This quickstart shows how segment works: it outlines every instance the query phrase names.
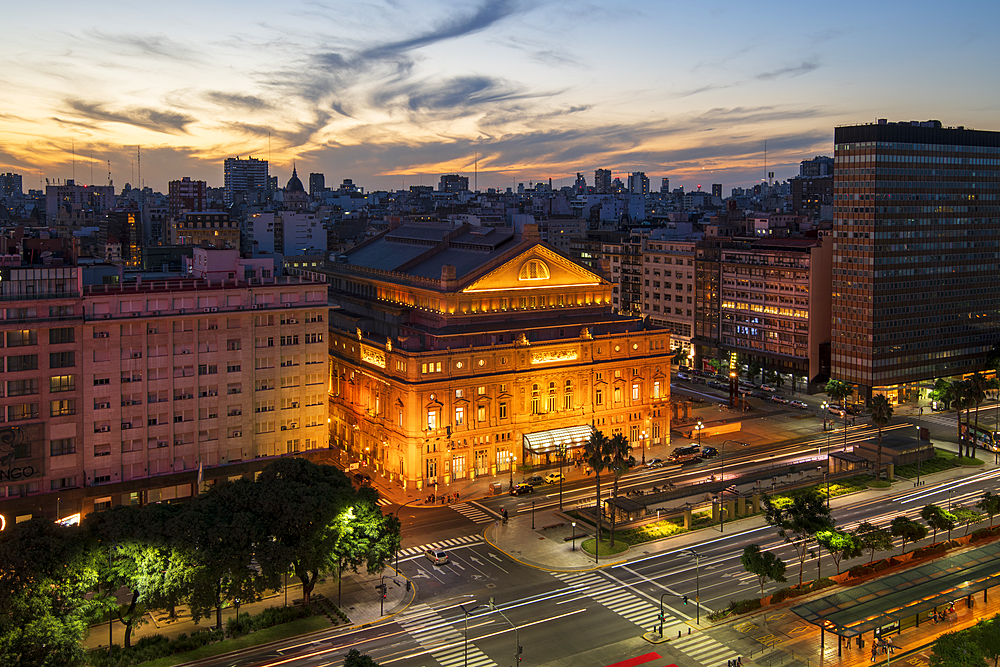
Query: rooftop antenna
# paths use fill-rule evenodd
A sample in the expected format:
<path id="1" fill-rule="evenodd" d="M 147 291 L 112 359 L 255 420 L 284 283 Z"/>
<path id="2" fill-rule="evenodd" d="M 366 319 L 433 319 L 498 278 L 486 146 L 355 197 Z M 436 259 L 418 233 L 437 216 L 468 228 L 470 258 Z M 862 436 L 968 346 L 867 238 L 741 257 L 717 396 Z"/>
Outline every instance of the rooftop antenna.
<path id="1" fill-rule="evenodd" d="M 75 139 L 71 141 L 72 159 L 72 173 L 75 181 Z"/>
<path id="2" fill-rule="evenodd" d="M 137 145 L 136 165 L 137 167 L 137 182 L 139 186 L 140 194 L 142 190 L 141 175 L 141 160 L 140 145 Z"/>
<path id="3" fill-rule="evenodd" d="M 107 160 L 108 168 L 108 183 L 109 187 L 111 187 L 113 192 L 113 184 L 111 170 L 111 166 L 110 159 Z"/>
<path id="4" fill-rule="evenodd" d="M 475 154 L 475 168 L 474 191 L 478 193 L 478 151 Z"/>

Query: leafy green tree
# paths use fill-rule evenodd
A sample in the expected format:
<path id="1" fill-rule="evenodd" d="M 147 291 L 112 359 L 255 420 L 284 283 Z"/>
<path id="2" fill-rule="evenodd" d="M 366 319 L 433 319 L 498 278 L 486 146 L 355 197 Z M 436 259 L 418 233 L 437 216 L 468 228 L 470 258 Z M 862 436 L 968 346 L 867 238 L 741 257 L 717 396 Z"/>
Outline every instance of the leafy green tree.
<path id="1" fill-rule="evenodd" d="M 87 541 L 78 527 L 64 527 L 47 519 L 37 518 L 10 526 L 0 536 L 0 664 L 15 667 L 57 667 L 82 665 L 86 657 L 81 642 L 87 632 L 87 618 L 103 604 L 87 596 L 97 586 L 96 567 L 87 548 Z"/>
<path id="2" fill-rule="evenodd" d="M 939 515 L 946 510 L 935 504 L 927 504 L 921 508 L 920 516 L 933 531 L 933 541 L 936 542 L 936 534 L 939 529 L 944 530 L 949 529 L 942 525 Z"/>
<path id="3" fill-rule="evenodd" d="M 973 634 L 968 632 L 950 632 L 940 636 L 933 644 L 933 652 L 929 661 L 931 667 L 985 667 L 986 656 Z"/>
<path id="4" fill-rule="evenodd" d="M 369 572 L 380 572 L 385 568 L 398 548 L 400 537 L 400 523 L 394 515 L 383 515 L 377 503 L 379 494 L 373 489 L 368 487 L 359 489 L 346 521 L 338 528 L 339 533 L 335 551 L 341 560 L 341 567 L 347 566 L 356 573 L 363 564 Z"/>
<path id="5" fill-rule="evenodd" d="M 824 530 L 816 534 L 817 542 L 827 550 L 834 559 L 838 575 L 841 571 L 840 566 L 841 561 L 856 558 L 862 555 L 862 546 L 859 538 L 851 533 L 832 530 Z"/>
<path id="6" fill-rule="evenodd" d="M 882 456 L 882 430 L 884 426 L 888 425 L 892 418 L 893 414 L 893 410 L 892 406 L 885 395 L 879 394 L 873 397 L 871 401 L 871 422 L 876 425 L 878 430 L 877 437 L 877 449 L 875 473 L 876 479 L 880 479 Z"/>
<path id="7" fill-rule="evenodd" d="M 779 536 L 794 549 L 799 560 L 799 585 L 801 585 L 805 560 L 808 555 L 808 544 L 818 532 L 833 529 L 834 520 L 822 494 L 818 489 L 813 488 L 791 492 L 786 502 L 777 502 L 765 493 L 762 499 L 765 519 L 769 525 L 777 529 Z"/>
<path id="8" fill-rule="evenodd" d="M 352 507 L 355 493 L 349 479 L 339 470 L 331 466 L 319 466 L 299 457 L 277 460 L 262 471 L 257 481 L 261 488 L 259 510 L 263 516 L 262 520 L 268 525 L 270 538 L 259 548 L 258 559 L 262 568 L 273 576 L 280 576 L 290 570 L 301 581 L 303 588 L 303 600 L 307 604 L 318 580 L 324 573 L 333 571 L 337 567 L 336 549 L 343 532 L 344 524 Z"/>
<path id="9" fill-rule="evenodd" d="M 596 513 L 596 545 L 600 545 L 600 537 L 602 513 L 600 483 L 600 475 L 610 463 L 610 441 L 601 431 L 595 430 L 584 446 L 584 454 L 587 465 L 595 473 L 596 491 L 596 501 L 595 505 Z M 595 546 L 595 554 L 599 552 L 599 547 Z"/>
<path id="10" fill-rule="evenodd" d="M 869 522 L 865 521 L 858 525 L 854 532 L 859 539 L 864 550 L 870 551 L 870 564 L 874 559 L 874 553 L 877 551 L 887 551 L 893 549 L 893 540 L 890 531 L 884 527 L 880 527 Z"/>
<path id="11" fill-rule="evenodd" d="M 902 549 L 901 553 L 905 553 L 905 547 L 908 542 L 913 543 L 925 538 L 927 533 L 927 528 L 923 525 L 903 515 L 894 518 L 890 525 L 890 532 L 892 536 L 900 538 L 902 542 Z"/>
<path id="12" fill-rule="evenodd" d="M 993 528 L 994 518 L 995 515 L 1000 514 L 1000 495 L 993 494 L 989 491 L 986 491 L 983 496 L 978 502 L 976 507 L 987 515 L 990 521 L 990 527 Z"/>
<path id="13" fill-rule="evenodd" d="M 619 480 L 631 469 L 631 462 L 635 460 L 631 458 L 631 446 L 623 434 L 619 433 L 613 436 L 608 443 L 609 449 L 608 453 L 610 460 L 608 467 L 613 477 L 613 485 L 612 500 L 616 500 L 618 496 Z M 616 516 L 617 512 L 613 501 L 612 503 L 610 540 L 613 545 L 615 538 Z"/>
<path id="14" fill-rule="evenodd" d="M 984 514 L 972 508 L 959 506 L 954 508 L 951 512 L 954 516 L 958 525 L 964 525 L 966 528 L 965 535 L 968 535 L 971 525 L 981 522 L 984 518 Z"/>
<path id="15" fill-rule="evenodd" d="M 846 402 L 849 397 L 853 395 L 855 389 L 849 384 L 838 380 L 830 379 L 824 389 L 832 401 L 840 404 L 843 412 L 844 426 L 844 444 L 846 450 L 847 440 L 847 406 Z"/>
<path id="16" fill-rule="evenodd" d="M 344 667 L 380 667 L 371 657 L 366 654 L 362 654 L 356 649 L 351 648 L 346 656 L 343 663 Z"/>
<path id="17" fill-rule="evenodd" d="M 741 556 L 741 562 L 746 572 L 757 576 L 760 587 L 760 594 L 763 598 L 765 581 L 786 582 L 785 574 L 786 564 L 772 552 L 761 552 L 759 545 L 754 544 L 746 546 Z"/>
<path id="18" fill-rule="evenodd" d="M 989 619 L 981 619 L 974 627 L 974 637 L 977 644 L 979 645 L 987 659 L 993 659 L 995 667 L 1000 661 L 1000 613 Z"/>

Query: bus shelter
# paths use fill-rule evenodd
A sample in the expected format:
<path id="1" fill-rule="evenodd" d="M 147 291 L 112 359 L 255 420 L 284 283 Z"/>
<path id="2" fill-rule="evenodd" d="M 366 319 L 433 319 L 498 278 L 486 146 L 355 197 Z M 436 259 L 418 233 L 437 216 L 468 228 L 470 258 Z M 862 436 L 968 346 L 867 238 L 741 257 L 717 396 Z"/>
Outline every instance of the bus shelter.
<path id="1" fill-rule="evenodd" d="M 985 594 L 988 589 L 1000 584 L 1000 574 L 997 564 L 1000 553 L 1000 543 L 995 543 L 938 558 L 921 566 L 912 568 L 837 592 L 793 607 L 791 611 L 806 621 L 843 638 L 861 637 L 865 632 L 873 632 L 873 638 L 919 625 L 922 619 L 926 622 L 934 611 L 963 598 L 970 600 L 972 595 L 981 591 Z"/>

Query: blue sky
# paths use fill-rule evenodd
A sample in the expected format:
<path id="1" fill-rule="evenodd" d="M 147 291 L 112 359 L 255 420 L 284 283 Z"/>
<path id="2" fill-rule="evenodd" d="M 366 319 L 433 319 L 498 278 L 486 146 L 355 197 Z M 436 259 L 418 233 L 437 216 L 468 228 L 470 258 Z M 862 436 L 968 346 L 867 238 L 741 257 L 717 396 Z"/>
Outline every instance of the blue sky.
<path id="1" fill-rule="evenodd" d="M 53 177 L 105 183 L 109 161 L 116 186 L 137 182 L 134 145 L 142 145 L 142 181 L 165 193 L 167 180 L 189 175 L 221 186 L 223 159 L 233 156 L 271 157 L 271 173 L 287 181 L 294 160 L 301 175 L 322 170 L 329 186 L 347 177 L 370 190 L 436 183 L 440 173 L 471 173 L 478 155 L 480 189 L 553 178 L 554 184 L 570 184 L 580 170 L 591 184 L 595 168 L 646 172 L 655 187 L 668 175 L 672 187 L 749 186 L 763 177 L 763 142 L 768 142 L 768 169 L 783 179 L 796 173 L 799 161 L 831 152 L 835 125 L 891 120 L 939 119 L 945 124 L 1000 130 L 997 77 L 999 3 L 806 3 L 630 2 L 615 6 L 583 2 L 496 0 L 460 2 L 381 0 L 366 2 L 220 2 L 122 3 L 97 0 L 86 3 L 23 3 L 6 9 L 0 53 L 0 170 L 24 173 L 26 188 Z"/>

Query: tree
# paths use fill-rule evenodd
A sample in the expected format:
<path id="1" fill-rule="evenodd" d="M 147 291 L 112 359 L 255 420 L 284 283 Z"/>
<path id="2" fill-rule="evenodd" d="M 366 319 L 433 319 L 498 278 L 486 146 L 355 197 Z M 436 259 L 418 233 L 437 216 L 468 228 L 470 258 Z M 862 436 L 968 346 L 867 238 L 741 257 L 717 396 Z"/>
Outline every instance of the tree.
<path id="1" fill-rule="evenodd" d="M 987 659 L 993 659 L 995 667 L 1000 661 L 1000 613 L 989 619 L 981 619 L 974 627 L 974 637 L 977 644 L 979 645 Z"/>
<path id="2" fill-rule="evenodd" d="M 956 409 L 960 451 L 959 456 L 966 456 L 967 440 L 963 435 L 962 426 L 962 410 L 971 407 L 972 403 L 970 392 L 968 385 L 965 381 L 957 380 L 951 382 L 949 392 L 949 396 L 951 399 L 951 405 Z M 969 422 L 967 413 L 965 422 L 967 430 Z"/>
<path id="3" fill-rule="evenodd" d="M 934 504 L 928 504 L 922 507 L 920 515 L 921 517 L 933 531 L 933 541 L 936 542 L 936 534 L 938 530 L 950 530 L 942 521 L 940 516 L 945 510 L 939 506 Z"/>
<path id="4" fill-rule="evenodd" d="M 993 527 L 994 516 L 1000 513 L 1000 495 L 995 495 L 988 491 L 986 491 L 983 496 L 977 504 L 976 507 L 987 515 L 988 515 L 990 522 L 990 527 Z"/>
<path id="5" fill-rule="evenodd" d="M 959 631 L 943 634 L 933 643 L 933 652 L 929 662 L 931 667 L 985 667 L 986 658 L 984 652 L 972 633 Z"/>
<path id="6" fill-rule="evenodd" d="M 977 409 L 974 426 L 971 432 L 972 438 L 970 457 L 975 458 L 979 435 L 978 426 L 979 409 L 980 405 L 987 395 L 991 382 L 981 374 L 977 372 L 967 381 L 968 393 L 968 397 Z M 968 417 L 967 415 L 966 423 L 968 428 Z"/>
<path id="7" fill-rule="evenodd" d="M 894 518 L 891 523 L 890 528 L 890 532 L 893 537 L 901 538 L 902 544 L 902 549 L 901 553 L 905 553 L 905 547 L 908 542 L 914 543 L 925 538 L 927 533 L 927 528 L 923 525 L 903 515 Z"/>
<path id="8" fill-rule="evenodd" d="M 893 409 L 885 395 L 879 394 L 873 397 L 871 401 L 871 422 L 876 425 L 878 430 L 877 439 L 877 450 L 875 476 L 877 480 L 880 479 L 882 455 L 882 428 L 888 424 L 891 420 L 893 415 Z"/>
<path id="9" fill-rule="evenodd" d="M 619 433 L 613 436 L 608 443 L 609 450 L 608 455 L 610 459 L 609 468 L 613 476 L 613 486 L 610 542 L 613 546 L 615 539 L 615 533 L 617 508 L 614 503 L 618 496 L 619 479 L 628 472 L 634 459 L 631 458 L 631 446 L 623 434 Z"/>
<path id="10" fill-rule="evenodd" d="M 362 654 L 356 649 L 351 648 L 344 659 L 343 667 L 380 667 L 371 657 L 366 654 Z"/>
<path id="11" fill-rule="evenodd" d="M 764 584 L 769 580 L 776 582 L 786 582 L 785 574 L 786 564 L 772 552 L 761 552 L 759 545 L 754 544 L 746 546 L 741 557 L 741 562 L 746 572 L 757 576 L 760 585 L 761 597 L 763 597 Z"/>
<path id="12" fill-rule="evenodd" d="M 953 508 L 951 513 L 955 518 L 957 525 L 962 525 L 966 526 L 965 535 L 968 535 L 971 525 L 981 522 L 984 518 L 984 514 L 975 509 L 961 506 Z"/>
<path id="13" fill-rule="evenodd" d="M 0 664 L 16 667 L 73 667 L 84 664 L 85 653 L 81 643 L 86 634 L 88 616 L 101 606 L 101 602 L 88 599 L 88 594 L 97 587 L 96 566 L 87 547 L 87 540 L 78 527 L 66 527 L 43 518 L 35 519 L 9 526 L 0 535 L 0 635 Z"/>
<path id="14" fill-rule="evenodd" d="M 827 549 L 833 558 L 839 575 L 841 561 L 856 558 L 862 555 L 862 547 L 859 539 L 855 534 L 833 530 L 825 530 L 817 533 L 816 538 L 818 543 Z"/>
<path id="15" fill-rule="evenodd" d="M 885 551 L 893 549 L 893 543 L 892 536 L 889 530 L 885 528 L 877 526 L 869 522 L 864 521 L 855 529 L 854 533 L 859 539 L 863 549 L 870 551 L 870 564 L 874 559 L 874 553 L 877 551 Z"/>
<path id="16" fill-rule="evenodd" d="M 826 393 L 830 396 L 831 400 L 841 405 L 844 422 L 844 444 L 846 450 L 847 440 L 847 408 L 846 401 L 854 392 L 853 387 L 849 384 L 831 378 L 828 382 L 825 388 Z"/>
<path id="17" fill-rule="evenodd" d="M 599 430 L 594 430 L 584 447 L 584 455 L 587 464 L 595 474 L 596 490 L 596 530 L 595 553 L 599 553 L 601 522 L 602 515 L 600 481 L 600 475 L 611 460 L 608 451 L 610 446 L 608 438 Z"/>
<path id="18" fill-rule="evenodd" d="M 762 500 L 765 519 L 769 525 L 777 529 L 779 536 L 794 549 L 799 559 L 799 585 L 801 585 L 805 560 L 808 555 L 808 543 L 819 531 L 830 530 L 834 527 L 834 520 L 823 496 L 818 489 L 812 488 L 792 492 L 787 498 L 775 499 L 764 493 Z"/>

